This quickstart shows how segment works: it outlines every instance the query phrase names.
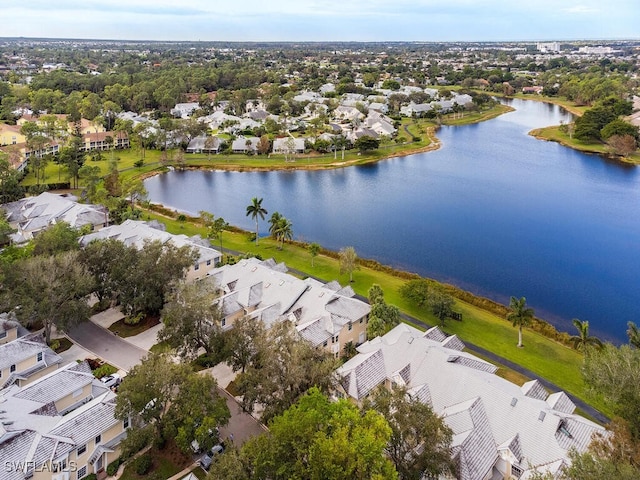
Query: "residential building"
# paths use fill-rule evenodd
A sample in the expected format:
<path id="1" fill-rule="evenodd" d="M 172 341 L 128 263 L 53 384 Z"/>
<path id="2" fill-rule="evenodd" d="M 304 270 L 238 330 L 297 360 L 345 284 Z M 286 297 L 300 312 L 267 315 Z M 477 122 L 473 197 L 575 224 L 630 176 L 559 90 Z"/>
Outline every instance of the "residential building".
<path id="1" fill-rule="evenodd" d="M 436 327 L 423 332 L 405 324 L 400 324 L 384 336 L 373 339 L 359 346 L 357 355 L 341 366 L 337 371 L 340 381 L 337 394 L 359 403 L 378 387 L 389 388 L 396 386 L 406 388 L 409 394 L 430 405 L 453 431 L 453 456 L 460 469 L 459 478 L 466 480 L 528 479 L 535 472 L 549 471 L 555 479 L 569 462 L 568 454 L 572 448 L 580 452 L 586 450 L 594 433 L 605 433 L 604 428 L 574 413 L 576 406 L 564 392 L 549 394 L 537 379 L 519 386 L 496 375 L 497 366 L 463 351 L 465 346 L 455 335 L 448 337 Z"/>
<path id="2" fill-rule="evenodd" d="M 273 144 L 273 153 L 285 153 L 290 154 L 292 153 L 301 154 L 305 153 L 305 138 L 283 137 L 274 139 Z"/>
<path id="3" fill-rule="evenodd" d="M 120 455 L 120 443 L 126 436 L 129 419 L 119 420 L 115 418 L 115 394 L 94 377 L 87 362 L 73 363 L 54 371 L 23 387 L 16 384 L 0 390 L 2 403 L 0 431 L 0 457 L 4 465 L 0 472 L 0 480 L 79 480 L 93 473 L 104 479 L 106 466 Z"/>
<path id="4" fill-rule="evenodd" d="M 232 153 L 238 153 L 253 154 L 257 153 L 257 150 L 260 139 L 256 137 L 239 137 L 232 142 Z"/>
<path id="5" fill-rule="evenodd" d="M 101 132 L 87 133 L 82 136 L 82 142 L 80 148 L 81 151 L 93 151 L 97 150 L 101 151 L 113 149 L 120 149 L 129 148 L 130 144 L 128 136 L 126 132 L 111 132 L 103 131 Z"/>
<path id="6" fill-rule="evenodd" d="M 0 313 L 0 346 L 14 340 L 21 336 L 27 335 L 28 331 L 23 327 L 20 324 L 12 313 Z"/>
<path id="7" fill-rule="evenodd" d="M 36 197 L 27 197 L 20 200 L 2 205 L 9 225 L 18 231 L 10 236 L 12 241 L 16 243 L 23 243 L 32 239 L 36 234 L 54 224 L 64 222 L 75 228 L 81 228 L 88 225 L 93 231 L 108 225 L 108 212 L 105 207 L 95 205 L 78 203 L 73 196 L 61 195 L 45 192 Z"/>
<path id="8" fill-rule="evenodd" d="M 272 260 L 262 261 L 253 258 L 241 260 L 236 265 L 226 265 L 212 271 L 206 281 L 213 281 L 221 294 L 220 303 L 224 314 L 223 328 L 232 328 L 234 322 L 245 315 L 263 322 L 268 326 L 278 321 L 289 320 L 294 323 L 299 334 L 315 346 L 324 348 L 338 358 L 347 343 L 360 344 L 366 340 L 366 329 L 370 308 L 368 304 L 355 298 L 355 293 L 349 286 L 341 287 L 338 282 L 323 283 L 311 278 L 303 280 L 287 273 L 287 267 L 283 264 L 277 264 Z"/>
<path id="9" fill-rule="evenodd" d="M 219 137 L 215 136 L 199 136 L 192 139 L 189 143 L 186 149 L 186 153 L 219 153 L 220 149 L 222 148 L 223 142 Z"/>
<path id="10" fill-rule="evenodd" d="M 26 141 L 26 137 L 20 133 L 21 127 L 18 125 L 11 125 L 0 123 L 0 145 L 4 146 L 7 145 L 13 145 L 27 142 Z"/>
<path id="11" fill-rule="evenodd" d="M 199 108 L 199 103 L 195 102 L 190 102 L 186 103 L 180 103 L 176 104 L 174 108 L 170 110 L 171 115 L 181 118 L 185 119 L 190 117 L 193 112 L 194 111 Z"/>
<path id="12" fill-rule="evenodd" d="M 16 338 L 6 343 L 0 344 L 0 389 L 15 384 L 23 386 L 57 369 L 63 359 L 46 345 L 41 334 L 32 334 Z M 16 326 L 13 332 L 11 336 L 17 335 L 19 330 Z M 0 324 L 0 331 L 4 328 Z"/>
<path id="13" fill-rule="evenodd" d="M 121 224 L 109 226 L 93 233 L 82 236 L 79 241 L 81 245 L 85 246 L 94 240 L 113 239 L 119 240 L 126 245 L 141 248 L 148 242 L 158 241 L 164 244 L 170 243 L 179 248 L 186 246 L 196 250 L 199 256 L 195 263 L 187 272 L 187 281 L 204 277 L 218 265 L 222 257 L 221 253 L 210 246 L 209 242 L 198 237 L 188 237 L 184 235 L 173 235 L 163 230 L 163 226 L 156 222 L 150 222 L 127 220 Z"/>

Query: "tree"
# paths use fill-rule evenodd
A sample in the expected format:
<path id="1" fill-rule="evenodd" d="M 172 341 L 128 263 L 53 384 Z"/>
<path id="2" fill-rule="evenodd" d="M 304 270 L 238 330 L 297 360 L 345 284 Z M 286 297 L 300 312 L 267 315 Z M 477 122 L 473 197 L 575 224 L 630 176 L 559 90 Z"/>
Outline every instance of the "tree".
<path id="1" fill-rule="evenodd" d="M 80 236 L 80 231 L 72 227 L 67 222 L 60 222 L 51 226 L 38 234 L 33 240 L 34 249 L 33 251 L 34 255 L 44 255 L 49 256 L 68 251 L 79 250 L 79 245 L 78 240 Z"/>
<path id="2" fill-rule="evenodd" d="M 392 432 L 382 415 L 372 410 L 360 412 L 356 406 L 345 400 L 332 402 L 316 388 L 312 388 L 293 405 L 271 422 L 269 432 L 249 440 L 243 447 L 240 455 L 244 460 L 245 468 L 251 472 L 248 478 L 266 478 L 281 480 L 297 478 L 315 480 L 361 480 L 370 479 L 377 480 L 398 478 L 392 464 L 382 452 Z"/>
<path id="3" fill-rule="evenodd" d="M 444 326 L 446 318 L 450 317 L 453 312 L 453 308 L 454 300 L 452 296 L 440 288 L 432 290 L 429 300 L 429 304 L 433 314 L 440 320 L 440 324 Z"/>
<path id="4" fill-rule="evenodd" d="M 257 197 L 253 197 L 250 205 L 246 207 L 246 216 L 251 216 L 252 219 L 255 220 L 256 226 L 256 245 L 258 245 L 258 239 L 259 235 L 258 226 L 258 218 L 264 220 L 265 215 L 268 213 L 267 210 L 262 207 L 263 198 L 258 199 Z"/>
<path id="5" fill-rule="evenodd" d="M 368 290 L 368 296 L 371 309 L 367 326 L 367 334 L 368 338 L 374 338 L 385 334 L 400 323 L 400 311 L 395 305 L 388 305 L 384 299 L 384 294 L 382 289 L 379 285 L 375 284 Z"/>
<path id="6" fill-rule="evenodd" d="M 25 324 L 42 323 L 47 344 L 50 340 L 53 326 L 62 331 L 89 318 L 90 313 L 86 298 L 92 290 L 93 284 L 92 279 L 82 264 L 78 261 L 78 252 L 70 251 L 51 256 L 38 256 L 17 262 L 5 268 L 2 301 L 3 312 L 17 307 L 18 318 Z"/>
<path id="7" fill-rule="evenodd" d="M 84 194 L 90 202 L 94 202 L 96 199 L 97 190 L 101 179 L 101 172 L 100 167 L 96 166 L 84 165 L 79 169 L 78 174 L 79 178 L 82 179 L 85 185 Z"/>
<path id="8" fill-rule="evenodd" d="M 314 264 L 314 258 L 319 254 L 321 247 L 319 244 L 314 242 L 308 245 L 308 249 L 311 256 L 311 265 L 313 268 Z"/>
<path id="9" fill-rule="evenodd" d="M 244 373 L 249 365 L 259 365 L 260 359 L 260 355 L 266 351 L 267 331 L 264 323 L 254 318 L 244 316 L 234 322 L 233 327 L 225 333 L 226 360 L 232 368 L 233 372 L 239 372 Z"/>
<path id="10" fill-rule="evenodd" d="M 570 339 L 575 349 L 581 351 L 585 351 L 588 346 L 591 345 L 602 348 L 603 344 L 601 340 L 594 336 L 589 335 L 589 321 L 583 321 L 574 318 L 572 322 L 578 331 L 578 335 L 570 337 Z"/>
<path id="11" fill-rule="evenodd" d="M 407 282 L 400 287 L 400 295 L 413 302 L 420 307 L 424 307 L 428 305 L 431 292 L 431 283 L 425 279 L 415 279 Z"/>
<path id="12" fill-rule="evenodd" d="M 336 365 L 333 356 L 325 350 L 316 348 L 310 343 L 300 338 L 292 323 L 288 321 L 283 321 L 274 325 L 267 331 L 266 341 L 256 344 L 258 351 L 252 358 L 256 359 L 246 366 L 245 372 L 237 377 L 236 384 L 243 397 L 243 408 L 252 412 L 256 403 L 265 407 L 261 419 L 266 421 L 283 412 L 299 399 L 310 387 L 315 386 L 328 393 L 333 384 L 333 371 Z"/>
<path id="13" fill-rule="evenodd" d="M 629 339 L 629 344 L 633 346 L 638 349 L 640 349 L 640 331 L 637 326 L 634 322 L 628 322 L 627 327 L 628 325 L 627 335 Z"/>
<path id="14" fill-rule="evenodd" d="M 79 172 L 85 161 L 85 153 L 81 150 L 82 144 L 82 139 L 80 133 L 77 132 L 71 136 L 70 140 L 67 146 L 61 149 L 59 156 L 61 164 L 62 164 L 66 167 L 69 177 L 72 181 L 73 189 L 78 187 Z"/>
<path id="15" fill-rule="evenodd" d="M 94 293 L 102 304 L 115 304 L 118 300 L 121 293 L 126 284 L 126 279 L 130 268 L 135 265 L 138 253 L 135 247 L 129 247 L 117 239 L 93 240 L 79 252 L 79 260 L 87 269 L 94 280 Z"/>
<path id="16" fill-rule="evenodd" d="M 216 353 L 220 356 L 219 348 L 222 343 L 222 328 L 221 323 L 223 316 L 220 306 L 216 302 L 218 296 L 212 283 L 203 281 L 198 281 L 190 283 L 181 283 L 168 296 L 168 300 L 162 311 L 162 319 L 164 327 L 158 334 L 158 341 L 167 342 L 183 359 L 192 360 L 198 356 L 199 350 L 203 349 L 208 357 L 213 357 Z"/>
<path id="17" fill-rule="evenodd" d="M 159 314 L 165 303 L 165 296 L 176 282 L 184 279 L 188 268 L 194 264 L 198 257 L 197 252 L 189 247 L 177 247 L 169 242 L 163 245 L 160 241 L 146 242 L 142 249 L 138 250 L 133 258 L 133 263 L 127 267 L 120 290 L 119 298 L 124 311 L 127 315 L 146 314 L 150 315 Z"/>
<path id="18" fill-rule="evenodd" d="M 511 310 L 507 315 L 507 320 L 511 322 L 514 327 L 518 327 L 518 331 L 519 335 L 518 340 L 518 347 L 523 347 L 522 338 L 522 328 L 529 325 L 534 316 L 534 310 L 526 306 L 526 298 L 522 296 L 519 300 L 512 296 L 510 299 L 510 303 L 509 307 Z"/>
<path id="19" fill-rule="evenodd" d="M 22 174 L 12 167 L 7 155 L 0 151 L 0 204 L 3 204 L 15 201 L 21 199 L 24 195 L 24 189 L 20 183 Z"/>
<path id="20" fill-rule="evenodd" d="M 640 441 L 640 381 L 640 350 L 633 348 L 629 345 L 623 345 L 617 348 L 613 345 L 606 343 L 602 349 L 591 349 L 585 356 L 582 371 L 586 383 L 592 392 L 602 396 L 611 407 L 614 413 L 628 422 L 630 433 L 636 441 Z"/>
<path id="21" fill-rule="evenodd" d="M 607 140 L 614 135 L 626 136 L 626 135 L 634 137 L 636 140 L 639 138 L 639 134 L 638 127 L 632 124 L 621 119 L 615 119 L 607 124 L 603 127 L 600 133 L 602 139 Z"/>
<path id="22" fill-rule="evenodd" d="M 200 211 L 199 214 L 202 222 L 207 229 L 207 238 L 214 240 L 216 239 L 219 240 L 221 254 L 223 251 L 223 241 L 222 234 L 225 230 L 229 228 L 229 224 L 221 217 L 215 218 L 214 215 L 209 212 L 204 211 Z"/>
<path id="23" fill-rule="evenodd" d="M 424 403 L 408 394 L 405 388 L 395 388 L 391 391 L 383 387 L 379 387 L 365 402 L 363 406 L 365 410 L 370 408 L 380 413 L 387 421 L 392 431 L 391 435 L 385 451 L 394 464 L 401 480 L 420 480 L 424 478 L 439 478 L 443 476 L 456 474 L 456 467 L 452 457 L 451 447 L 453 432 L 428 404 Z"/>
<path id="24" fill-rule="evenodd" d="M 380 141 L 378 139 L 365 135 L 355 141 L 354 145 L 359 151 L 363 153 L 368 151 L 375 150 L 379 148 Z"/>
<path id="25" fill-rule="evenodd" d="M 278 225 L 279 221 L 283 218 L 284 218 L 278 211 L 274 211 L 271 215 L 269 222 L 270 226 L 269 227 L 269 232 L 272 238 L 276 239 L 276 232 Z"/>
<path id="26" fill-rule="evenodd" d="M 292 225 L 291 221 L 284 217 L 283 217 L 278 220 L 276 227 L 275 232 L 276 239 L 280 242 L 280 250 L 282 250 L 285 240 L 292 240 L 293 234 Z"/>
<path id="27" fill-rule="evenodd" d="M 185 452 L 189 451 L 191 441 L 195 439 L 205 448 L 211 447 L 216 440 L 208 431 L 227 423 L 230 416 L 226 402 L 218 394 L 215 379 L 208 375 L 199 375 L 192 371 L 190 365 L 176 363 L 167 355 L 151 354 L 139 364 L 133 367 L 120 385 L 116 403 L 115 416 L 121 419 L 138 417 L 146 424 L 152 424 L 157 438 L 163 439 L 176 438 L 179 447 Z M 134 429 L 140 428 L 138 423 L 134 422 Z"/>
<path id="28" fill-rule="evenodd" d="M 354 247 L 349 246 L 343 248 L 339 251 L 340 267 L 340 274 L 349 273 L 350 282 L 353 283 L 353 271 L 358 269 L 357 260 L 357 255 Z"/>
<path id="29" fill-rule="evenodd" d="M 607 143 L 611 148 L 615 154 L 623 156 L 627 156 L 631 154 L 637 150 L 638 145 L 637 141 L 635 137 L 631 135 L 620 135 L 614 134 L 607 139 Z"/>

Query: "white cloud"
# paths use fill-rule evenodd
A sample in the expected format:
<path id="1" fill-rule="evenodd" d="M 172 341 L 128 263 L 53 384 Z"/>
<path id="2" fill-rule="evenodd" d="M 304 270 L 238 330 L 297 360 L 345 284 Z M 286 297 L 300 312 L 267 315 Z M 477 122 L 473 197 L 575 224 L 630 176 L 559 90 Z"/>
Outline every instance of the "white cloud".
<path id="1" fill-rule="evenodd" d="M 600 11 L 598 8 L 586 5 L 574 5 L 576 6 L 569 7 L 562 10 L 563 12 L 571 14 L 588 14 L 597 13 Z"/>

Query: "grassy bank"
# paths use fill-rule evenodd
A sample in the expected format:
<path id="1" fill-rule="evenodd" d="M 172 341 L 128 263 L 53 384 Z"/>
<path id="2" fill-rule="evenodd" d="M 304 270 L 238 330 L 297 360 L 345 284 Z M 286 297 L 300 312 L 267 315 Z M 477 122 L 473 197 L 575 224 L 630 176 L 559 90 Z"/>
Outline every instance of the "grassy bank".
<path id="1" fill-rule="evenodd" d="M 580 371 L 583 356 L 572 349 L 530 330 L 524 332 L 525 348 L 517 348 L 517 330 L 503 318 L 464 301 L 457 299 L 455 309 L 463 314 L 463 322 L 448 321 L 443 329 L 448 333 L 457 334 L 460 338 L 493 352 L 524 367 L 558 385 L 563 389 L 588 402 L 606 414 L 611 413 L 604 403 L 589 398 Z M 328 281 L 336 279 L 343 285 L 349 284 L 348 274 L 340 274 L 339 261 L 325 252 L 314 259 L 314 267 L 311 266 L 311 257 L 306 249 L 301 246 L 286 244 L 281 251 L 276 242 L 269 238 L 260 238 L 258 246 L 249 240 L 247 233 L 235 232 L 224 232 L 223 237 L 223 247 L 266 258 L 272 258 L 289 266 Z M 430 311 L 419 308 L 405 300 L 399 293 L 400 287 L 406 282 L 407 274 L 384 271 L 375 268 L 361 267 L 354 275 L 352 286 L 356 292 L 366 296 L 369 289 L 374 282 L 382 286 L 387 301 L 398 306 L 402 311 L 433 325 L 439 323 Z M 166 224 L 170 233 L 204 234 L 204 229 L 189 221 L 181 222 L 147 210 L 145 218 L 160 220 Z M 502 375 L 512 380 L 523 379 L 514 373 L 506 372 Z"/>
<path id="2" fill-rule="evenodd" d="M 571 137 L 562 131 L 560 126 L 552 126 L 533 130 L 528 133 L 538 139 L 549 141 L 553 141 L 582 152 L 603 155 L 614 160 L 629 163 L 640 164 L 640 152 L 637 151 L 631 155 L 624 157 L 611 154 L 609 147 L 603 143 L 588 143 Z"/>

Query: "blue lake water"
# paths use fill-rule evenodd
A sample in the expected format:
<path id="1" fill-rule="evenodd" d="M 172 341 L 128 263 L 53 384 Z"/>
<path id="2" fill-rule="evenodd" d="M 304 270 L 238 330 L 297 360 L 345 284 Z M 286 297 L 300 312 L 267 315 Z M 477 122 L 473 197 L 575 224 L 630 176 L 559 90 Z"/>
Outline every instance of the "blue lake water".
<path id="1" fill-rule="evenodd" d="M 244 213 L 253 196 L 264 198 L 263 205 L 270 213 L 277 210 L 292 221 L 295 239 L 318 242 L 331 250 L 353 245 L 360 256 L 451 283 L 506 304 L 511 296 L 525 296 L 537 315 L 572 333 L 571 318 L 589 319 L 592 333 L 616 341 L 625 341 L 626 322 L 636 319 L 640 296 L 640 170 L 529 137 L 528 132 L 534 128 L 567 122 L 571 117 L 556 106 L 530 101 L 512 100 L 515 111 L 481 124 L 458 127 L 443 127 L 438 133 L 443 147 L 436 151 L 387 160 L 372 165 L 325 171 L 262 172 L 176 171 L 145 180 L 150 200 L 193 214 L 205 209 L 248 231 L 256 226 Z M 261 235 L 267 234 L 267 221 L 260 224 Z"/>

